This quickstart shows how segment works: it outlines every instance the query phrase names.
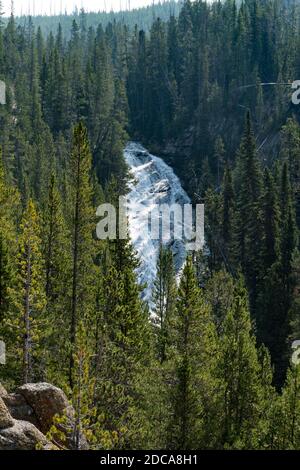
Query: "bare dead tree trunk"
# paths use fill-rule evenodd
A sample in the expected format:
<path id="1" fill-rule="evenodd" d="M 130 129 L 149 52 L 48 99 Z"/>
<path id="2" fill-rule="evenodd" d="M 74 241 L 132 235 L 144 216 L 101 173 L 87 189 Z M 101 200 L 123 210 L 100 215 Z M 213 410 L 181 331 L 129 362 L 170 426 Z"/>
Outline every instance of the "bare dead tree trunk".
<path id="1" fill-rule="evenodd" d="M 23 382 L 28 383 L 30 376 L 31 350 L 30 331 L 30 299 L 31 277 L 31 248 L 29 243 L 27 247 L 26 262 L 26 271 L 25 292 L 24 305 L 25 303 L 24 316 L 24 329 L 23 352 Z"/>
<path id="2" fill-rule="evenodd" d="M 74 360 L 73 356 L 76 339 L 77 321 L 77 300 L 78 278 L 78 254 L 79 232 L 79 219 L 80 189 L 80 163 L 81 159 L 79 154 L 78 157 L 77 168 L 76 195 L 75 205 L 74 226 L 74 237 L 73 260 L 73 272 L 72 295 L 71 325 L 70 334 L 71 349 L 70 354 L 70 362 L 69 379 L 70 387 L 73 388 L 73 376 Z M 80 152 L 80 148 L 78 151 Z"/>

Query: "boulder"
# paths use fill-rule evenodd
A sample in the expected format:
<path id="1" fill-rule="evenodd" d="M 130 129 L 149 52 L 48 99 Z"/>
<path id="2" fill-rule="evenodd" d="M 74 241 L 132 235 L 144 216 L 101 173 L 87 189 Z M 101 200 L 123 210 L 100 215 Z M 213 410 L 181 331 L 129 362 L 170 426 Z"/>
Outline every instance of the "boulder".
<path id="1" fill-rule="evenodd" d="M 17 393 L 21 395 L 32 409 L 36 417 L 39 429 L 45 434 L 50 430 L 55 415 L 62 415 L 65 413 L 71 416 L 74 412 L 68 401 L 67 397 L 62 390 L 48 383 L 40 383 L 32 384 L 28 383 L 18 388 Z"/>
<path id="2" fill-rule="evenodd" d="M 48 383 L 37 383 L 35 384 L 26 384 L 18 388 L 16 393 L 8 393 L 1 385 L 0 390 L 0 450 L 33 450 L 37 448 L 47 450 L 60 447 L 61 448 L 74 449 L 74 429 L 75 413 L 74 408 L 70 405 L 66 396 L 62 390 Z M 56 425 L 65 436 L 65 440 L 60 441 L 60 435 L 55 436 L 55 440 L 56 446 L 45 437 L 53 423 L 53 419 L 55 415 L 63 416 L 67 419 Z M 79 449 L 88 449 L 88 445 L 84 435 L 82 433 L 79 437 L 80 444 Z"/>
<path id="3" fill-rule="evenodd" d="M 3 396 L 3 400 L 13 418 L 19 420 L 28 421 L 38 427 L 38 422 L 32 407 L 29 406 L 26 400 L 23 395 L 15 393 L 11 393 Z"/>
<path id="4" fill-rule="evenodd" d="M 0 397 L 6 396 L 8 394 L 6 390 L 0 382 Z"/>
<path id="5" fill-rule="evenodd" d="M 70 449 L 74 449 L 74 437 L 73 433 L 75 414 L 74 409 L 70 404 L 66 396 L 62 390 L 48 383 L 37 383 L 33 384 L 26 384 L 18 388 L 17 393 L 24 397 L 28 405 L 33 411 L 37 422 L 36 426 L 42 433 L 47 434 L 53 423 L 53 419 L 55 415 L 64 416 L 66 417 L 66 424 L 56 425 L 59 429 L 66 437 L 66 441 L 61 442 L 57 441 L 57 444 Z M 80 444 L 79 446 L 82 451 L 88 449 L 88 444 L 84 435 L 82 433 L 79 437 Z"/>
<path id="6" fill-rule="evenodd" d="M 13 426 L 14 425 L 14 421 L 9 412 L 2 398 L 0 396 L 0 430 L 4 428 L 8 428 Z"/>
<path id="7" fill-rule="evenodd" d="M 34 450 L 38 447 L 42 449 L 50 449 L 52 445 L 40 431 L 32 424 L 26 421 L 22 421 L 14 420 L 13 426 L 5 429 L 0 430 L 0 450 Z"/>

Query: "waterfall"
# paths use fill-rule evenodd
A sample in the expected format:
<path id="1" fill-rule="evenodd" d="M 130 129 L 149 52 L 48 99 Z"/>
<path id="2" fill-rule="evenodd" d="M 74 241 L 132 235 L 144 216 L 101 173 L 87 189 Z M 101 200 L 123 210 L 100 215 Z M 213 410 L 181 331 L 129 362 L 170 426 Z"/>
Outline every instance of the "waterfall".
<path id="1" fill-rule="evenodd" d="M 190 199 L 182 187 L 180 182 L 171 167 L 166 164 L 162 159 L 149 153 L 141 144 L 134 142 L 129 142 L 124 151 L 125 159 L 130 169 L 132 179 L 129 185 L 128 202 L 127 201 L 128 212 L 129 230 L 132 243 L 140 261 L 140 265 L 137 270 L 138 280 L 141 284 L 147 284 L 143 292 L 143 299 L 147 302 L 151 309 L 151 298 L 157 271 L 157 262 L 160 244 L 160 240 L 153 240 L 148 229 L 148 223 L 150 211 L 158 204 L 166 204 L 171 205 L 176 203 L 182 205 L 190 203 Z M 165 243 L 173 252 L 175 269 L 178 275 L 181 271 L 187 255 L 184 240 L 171 239 Z M 137 209 L 141 209 L 141 203 L 143 208 L 137 215 Z"/>

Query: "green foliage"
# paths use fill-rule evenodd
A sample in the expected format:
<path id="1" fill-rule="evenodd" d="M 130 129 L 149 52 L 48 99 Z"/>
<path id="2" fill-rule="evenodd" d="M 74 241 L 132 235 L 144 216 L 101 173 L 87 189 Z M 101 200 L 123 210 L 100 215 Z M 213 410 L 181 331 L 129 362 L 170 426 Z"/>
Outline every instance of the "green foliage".
<path id="1" fill-rule="evenodd" d="M 170 391 L 170 396 L 172 408 L 172 412 L 169 430 L 169 440 L 168 445 L 173 449 L 192 449 L 213 446 L 217 428 L 216 422 L 218 418 L 214 413 L 216 409 L 218 383 L 215 377 L 215 370 L 218 357 L 217 336 L 209 307 L 205 304 L 203 296 L 197 285 L 194 269 L 191 258 L 188 258 L 183 273 L 179 289 L 176 309 L 177 313 L 174 323 L 174 377 Z"/>
<path id="2" fill-rule="evenodd" d="M 157 264 L 157 277 L 155 283 L 153 295 L 154 311 L 154 323 L 156 327 L 157 347 L 157 352 L 160 362 L 163 363 L 167 355 L 167 350 L 171 340 L 171 325 L 174 314 L 176 297 L 176 284 L 172 252 L 163 246 L 160 247 L 160 249 Z"/>
<path id="3" fill-rule="evenodd" d="M 299 71 L 299 11 L 288 2 L 269 0 L 194 2 L 187 0 L 181 4 L 168 2 L 136 11 L 119 14 L 88 14 L 82 12 L 53 18 L 2 19 L 0 27 L 0 77 L 7 85 L 7 105 L 0 107 L 0 142 L 2 150 L 0 166 L 0 334 L 7 347 L 7 366 L 1 366 L 1 380 L 12 387 L 31 380 L 49 380 L 65 389 L 74 407 L 74 421 L 66 414 L 55 418 L 49 437 L 59 450 L 73 446 L 79 450 L 84 435 L 92 449 L 299 449 L 299 367 L 288 368 L 291 340 L 299 339 L 300 323 L 299 223 L 300 219 L 299 175 L 300 135 L 298 110 L 290 104 L 288 88 L 280 84 L 292 81 Z M 159 255 L 152 311 L 143 303 L 135 272 L 139 263 L 129 240 L 95 241 L 96 206 L 105 200 L 115 203 L 127 190 L 128 171 L 122 151 L 128 135 L 152 145 L 168 158 L 193 200 L 204 201 L 206 210 L 206 246 L 203 252 L 188 258 L 177 289 L 172 256 L 163 246 Z M 243 132 L 242 110 L 248 109 Z"/>
<path id="4" fill-rule="evenodd" d="M 244 133 L 238 153 L 238 160 L 236 168 L 235 184 L 237 195 L 237 213 L 236 236 L 238 243 L 237 257 L 245 274 L 248 287 L 250 291 L 250 295 L 255 299 L 257 282 L 260 262 L 259 256 L 262 237 L 260 200 L 262 193 L 262 180 L 261 169 L 258 158 L 257 153 L 254 134 L 252 128 L 250 114 L 247 113 Z"/>
<path id="5" fill-rule="evenodd" d="M 95 300 L 95 294 L 94 281 L 96 273 L 96 267 L 93 262 L 95 254 L 95 243 L 93 237 L 93 222 L 95 218 L 92 203 L 91 166 L 91 157 L 87 135 L 87 131 L 83 124 L 79 123 L 74 129 L 70 168 L 72 173 L 70 192 L 71 231 L 72 249 L 72 273 L 71 281 L 72 285 L 70 317 L 70 373 L 70 386 L 74 385 L 72 376 L 74 361 L 73 356 L 76 349 L 77 329 L 78 322 L 83 322 L 86 327 L 93 321 L 93 308 Z"/>
<path id="6" fill-rule="evenodd" d="M 19 248 L 17 259 L 17 266 L 16 283 L 12 288 L 13 305 L 7 318 L 7 325 L 12 331 L 15 341 L 14 362 L 16 363 L 17 369 L 21 374 L 21 380 L 23 384 L 42 377 L 43 372 L 44 352 L 42 349 L 43 342 L 43 338 L 47 333 L 45 313 L 45 307 L 46 301 L 44 287 L 44 273 L 43 269 L 44 261 L 42 256 L 39 218 L 33 201 L 29 200 L 23 214 L 23 217 L 20 225 Z"/>
<path id="7" fill-rule="evenodd" d="M 69 340 L 67 332 L 70 328 L 70 318 L 66 313 L 70 309 L 71 293 L 71 250 L 70 235 L 63 212 L 61 196 L 58 190 L 56 181 L 53 174 L 50 181 L 47 201 L 43 214 L 42 236 L 43 240 L 43 255 L 45 262 L 45 284 L 46 306 L 46 314 L 49 330 L 45 347 L 48 354 L 47 363 L 47 379 L 60 384 L 64 382 L 66 372 L 67 354 L 67 350 L 66 346 Z M 58 330 L 61 334 L 57 335 Z"/>
<path id="8" fill-rule="evenodd" d="M 255 436 L 257 427 L 261 425 L 263 407 L 269 406 L 267 399 L 263 400 L 264 387 L 270 387 L 269 377 L 265 378 L 261 373 L 261 367 L 259 363 L 255 337 L 253 335 L 248 306 L 247 294 L 241 280 L 236 285 L 233 305 L 228 311 L 224 322 L 223 331 L 220 342 L 221 358 L 219 364 L 219 375 L 223 387 L 222 396 L 224 414 L 222 424 L 222 439 L 224 448 L 245 449 L 256 448 Z M 270 368 L 267 363 L 267 374 L 270 374 Z M 262 437 L 259 432 L 258 437 Z"/>
<path id="9" fill-rule="evenodd" d="M 276 440 L 276 449 L 287 449 L 291 450 L 299 448 L 300 430 L 299 426 L 300 422 L 300 417 L 299 396 L 300 392 L 299 375 L 299 364 L 298 366 L 294 366 L 288 371 L 287 378 L 280 400 L 280 413 L 279 411 L 280 426 L 278 425 Z"/>

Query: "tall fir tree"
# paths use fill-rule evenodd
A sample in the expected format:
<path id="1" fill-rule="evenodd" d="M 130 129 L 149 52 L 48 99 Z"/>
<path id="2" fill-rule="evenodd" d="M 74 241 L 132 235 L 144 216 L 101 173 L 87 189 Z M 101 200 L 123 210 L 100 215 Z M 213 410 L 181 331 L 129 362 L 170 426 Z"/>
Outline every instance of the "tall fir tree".
<path id="1" fill-rule="evenodd" d="M 217 417 L 214 413 L 216 409 L 218 383 L 215 379 L 214 373 L 218 357 L 216 332 L 209 308 L 205 302 L 202 294 L 197 285 L 197 281 L 191 257 L 186 262 L 178 292 L 177 313 L 174 325 L 175 350 L 174 357 L 174 377 L 170 389 L 170 394 L 172 413 L 169 430 L 169 440 L 168 444 L 171 449 L 194 449 L 212 445 L 217 427 Z"/>
<path id="2" fill-rule="evenodd" d="M 55 373 L 60 371 L 60 377 L 55 377 L 56 383 L 66 379 L 67 374 L 65 369 L 67 363 L 66 346 L 69 340 L 67 333 L 70 327 L 70 319 L 66 313 L 70 309 L 71 295 L 71 287 L 70 283 L 71 275 L 71 250 L 70 235 L 63 213 L 62 201 L 57 186 L 56 180 L 53 173 L 50 180 L 46 206 L 43 212 L 43 224 L 42 228 L 43 250 L 43 255 L 45 266 L 45 288 L 47 317 L 49 324 L 49 334 L 47 338 L 48 362 L 48 376 L 51 377 Z M 61 331 L 61 335 L 57 336 L 57 331 Z M 58 366 L 62 364 L 65 366 Z"/>
<path id="3" fill-rule="evenodd" d="M 224 250 L 226 254 L 226 257 L 229 268 L 234 264 L 234 237 L 235 215 L 236 204 L 235 199 L 235 194 L 233 184 L 232 173 L 230 168 L 226 166 L 224 173 L 222 193 L 222 241 Z"/>
<path id="4" fill-rule="evenodd" d="M 23 384 L 43 376 L 43 372 L 42 368 L 44 351 L 40 348 L 43 343 L 43 336 L 47 334 L 47 322 L 44 314 L 45 312 L 44 267 L 42 253 L 39 218 L 33 201 L 29 200 L 23 215 L 19 240 L 18 266 L 17 283 L 14 296 L 16 313 L 10 320 L 13 324 L 18 340 L 17 356 L 21 359 L 21 380 Z"/>
<path id="5" fill-rule="evenodd" d="M 157 264 L 157 274 L 155 282 L 153 295 L 154 311 L 154 322 L 156 327 L 157 345 L 158 356 L 160 361 L 162 362 L 166 359 L 167 349 L 170 343 L 171 325 L 172 318 L 174 314 L 176 297 L 176 283 L 172 252 L 165 247 L 161 245 L 159 252 Z"/>
<path id="6" fill-rule="evenodd" d="M 261 400 L 262 386 L 260 374 L 260 369 L 256 347 L 256 342 L 252 328 L 249 311 L 247 292 L 240 279 L 235 287 L 234 303 L 228 311 L 224 322 L 220 345 L 221 357 L 219 363 L 219 375 L 222 384 L 223 412 L 221 428 L 222 432 L 221 441 L 223 447 L 240 449 L 244 448 L 248 449 L 255 447 L 255 432 L 260 423 L 261 409 L 262 404 Z"/>
<path id="7" fill-rule="evenodd" d="M 260 201 L 262 193 L 262 178 L 261 169 L 257 153 L 254 134 L 252 128 L 250 113 L 247 113 L 244 133 L 238 154 L 238 159 L 235 174 L 235 189 L 237 196 L 237 220 L 236 224 L 237 256 L 237 261 L 241 264 L 250 293 L 251 307 L 255 306 L 255 301 L 257 293 L 257 283 L 259 274 L 260 264 L 259 254 L 261 250 L 262 230 L 261 220 Z"/>
<path id="8" fill-rule="evenodd" d="M 276 449 L 285 449 L 292 450 L 299 449 L 300 441 L 300 433 L 299 429 L 300 419 L 300 409 L 299 405 L 300 389 L 300 369 L 299 365 L 292 365 L 287 374 L 287 379 L 280 398 L 280 405 L 279 420 L 277 417 L 277 420 Z"/>
<path id="9" fill-rule="evenodd" d="M 149 421 L 145 417 L 144 405 L 146 401 L 144 397 L 147 371 L 147 367 L 150 363 L 152 354 L 151 350 L 152 336 L 147 311 L 140 298 L 141 288 L 137 283 L 135 271 L 137 261 L 129 240 L 122 240 L 118 238 L 110 243 L 110 259 L 105 276 L 102 280 L 101 296 L 102 310 L 102 322 L 101 335 L 102 352 L 98 366 L 99 373 L 97 377 L 96 394 L 99 412 L 104 414 L 104 429 L 114 431 L 118 437 L 116 445 L 119 448 L 133 448 L 143 442 L 144 434 L 148 432 Z"/>
<path id="10" fill-rule="evenodd" d="M 285 368 L 286 354 L 285 339 L 287 335 L 288 319 L 287 311 L 282 300 L 283 290 L 282 281 L 280 272 L 281 260 L 281 256 L 280 245 L 281 241 L 280 224 L 280 209 L 277 191 L 273 177 L 269 170 L 265 170 L 264 193 L 262 197 L 263 234 L 261 250 L 261 271 L 259 284 L 260 284 L 256 307 L 257 313 L 258 339 L 270 350 L 272 362 L 275 366 L 275 381 L 277 385 L 281 383 Z"/>
<path id="11" fill-rule="evenodd" d="M 92 203 L 92 188 L 90 180 L 91 176 L 91 156 L 87 134 L 87 130 L 81 122 L 74 128 L 70 167 L 71 173 L 71 194 L 70 198 L 71 224 L 72 255 L 71 298 L 70 333 L 70 361 L 69 380 L 71 387 L 73 383 L 72 372 L 74 363 L 73 356 L 76 344 L 77 326 L 79 320 L 83 322 L 87 325 L 89 322 L 93 323 L 93 309 L 95 305 L 95 292 L 94 283 L 96 276 L 96 268 L 94 264 L 95 246 L 95 242 L 93 238 L 93 232 L 94 228 L 93 224 L 94 214 Z"/>

